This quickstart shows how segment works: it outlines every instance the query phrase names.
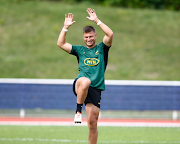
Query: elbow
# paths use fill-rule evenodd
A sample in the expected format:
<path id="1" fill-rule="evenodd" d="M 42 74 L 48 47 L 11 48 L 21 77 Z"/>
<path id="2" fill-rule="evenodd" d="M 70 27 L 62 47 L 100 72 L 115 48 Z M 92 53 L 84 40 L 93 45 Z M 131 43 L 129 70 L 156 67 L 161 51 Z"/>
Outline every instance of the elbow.
<path id="1" fill-rule="evenodd" d="M 57 46 L 61 47 L 60 46 L 60 45 L 57 41 Z"/>
<path id="2" fill-rule="evenodd" d="M 58 45 L 61 49 L 62 46 L 63 45 L 57 42 L 57 47 Z"/>
<path id="3" fill-rule="evenodd" d="M 113 31 L 111 29 L 106 36 L 110 38 L 111 40 L 113 37 Z"/>
<path id="4" fill-rule="evenodd" d="M 110 36 L 112 39 L 113 37 L 113 31 L 111 31 Z"/>

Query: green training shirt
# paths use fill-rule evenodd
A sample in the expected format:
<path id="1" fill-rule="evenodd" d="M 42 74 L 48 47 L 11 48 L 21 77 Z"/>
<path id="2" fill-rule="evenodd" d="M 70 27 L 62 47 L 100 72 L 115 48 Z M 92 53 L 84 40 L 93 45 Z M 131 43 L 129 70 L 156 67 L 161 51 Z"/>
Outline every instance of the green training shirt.
<path id="1" fill-rule="evenodd" d="M 100 44 L 92 48 L 88 48 L 85 46 L 76 45 L 72 45 L 72 49 L 70 53 L 71 54 L 76 56 L 78 61 L 79 67 L 79 71 L 78 78 L 82 77 L 86 77 L 90 79 L 91 81 L 91 87 L 94 87 L 101 90 L 105 90 L 104 77 L 104 75 L 106 68 L 108 60 L 108 52 L 110 47 L 106 46 L 102 41 Z"/>

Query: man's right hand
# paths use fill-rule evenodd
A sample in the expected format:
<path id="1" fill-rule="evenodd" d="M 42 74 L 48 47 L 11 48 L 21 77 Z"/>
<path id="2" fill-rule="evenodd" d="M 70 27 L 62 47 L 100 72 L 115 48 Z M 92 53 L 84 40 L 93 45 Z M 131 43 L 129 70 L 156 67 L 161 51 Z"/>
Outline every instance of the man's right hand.
<path id="1" fill-rule="evenodd" d="M 69 53 L 70 53 L 72 49 L 72 45 L 71 44 L 66 42 L 66 34 L 68 30 L 68 27 L 72 25 L 72 24 L 76 22 L 77 21 L 73 21 L 73 14 L 71 13 L 69 13 L 67 18 L 66 14 L 65 17 L 64 26 L 60 34 L 58 39 L 57 44 L 60 48 Z"/>
<path id="2" fill-rule="evenodd" d="M 67 27 L 72 25 L 72 24 L 76 22 L 77 21 L 73 21 L 73 17 L 74 17 L 72 13 L 69 13 L 67 18 L 66 14 L 65 17 L 64 26 L 68 26 Z"/>

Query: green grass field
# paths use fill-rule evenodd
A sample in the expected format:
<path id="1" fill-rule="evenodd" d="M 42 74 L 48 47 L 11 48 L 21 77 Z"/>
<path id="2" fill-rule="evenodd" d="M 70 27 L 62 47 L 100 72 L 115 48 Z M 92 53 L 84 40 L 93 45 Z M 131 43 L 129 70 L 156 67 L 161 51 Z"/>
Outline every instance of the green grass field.
<path id="1" fill-rule="evenodd" d="M 107 24 L 114 32 L 114 39 L 112 47 L 109 54 L 109 62 L 106 73 L 106 79 L 131 80 L 180 80 L 180 74 L 179 76 L 180 67 L 179 63 L 180 59 L 180 12 L 170 11 L 161 11 L 142 9 L 125 9 L 114 7 L 105 7 L 94 5 L 87 3 L 73 4 L 69 4 L 58 2 L 36 1 L 24 1 L 1 0 L 0 5 L 0 78 L 47 78 L 70 79 L 74 79 L 78 75 L 77 62 L 75 57 L 68 54 L 63 51 L 56 45 L 59 34 L 63 26 L 64 19 L 64 15 L 70 12 L 74 13 L 74 19 L 76 22 L 69 30 L 67 36 L 67 41 L 72 44 L 84 45 L 82 37 L 82 28 L 87 25 L 91 25 L 95 27 L 98 35 L 97 43 L 101 42 L 104 35 L 100 28 L 86 18 L 87 14 L 85 10 L 89 7 L 94 8 L 100 20 Z"/>
<path id="2" fill-rule="evenodd" d="M 54 144 L 58 143 L 67 144 L 72 144 L 81 143 L 88 144 L 88 138 L 87 140 L 88 132 L 88 128 L 84 126 L 0 126 L 0 144 Z M 180 143 L 180 128 L 174 128 L 142 127 L 100 127 L 98 128 L 99 132 L 98 143 L 101 144 L 99 143 L 106 144 L 104 143 L 113 144 L 168 144 L 175 144 Z"/>

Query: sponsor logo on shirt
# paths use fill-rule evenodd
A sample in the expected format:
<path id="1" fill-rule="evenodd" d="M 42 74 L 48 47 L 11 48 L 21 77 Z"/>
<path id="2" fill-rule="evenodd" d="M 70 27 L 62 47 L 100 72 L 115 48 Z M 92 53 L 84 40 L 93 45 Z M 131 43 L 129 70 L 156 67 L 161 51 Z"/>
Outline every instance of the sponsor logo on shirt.
<path id="1" fill-rule="evenodd" d="M 96 55 L 100 54 L 99 53 L 98 49 L 95 54 Z"/>
<path id="2" fill-rule="evenodd" d="M 99 59 L 93 58 L 87 58 L 84 60 L 84 64 L 90 66 L 94 66 L 98 65 L 99 61 L 100 63 Z"/>

